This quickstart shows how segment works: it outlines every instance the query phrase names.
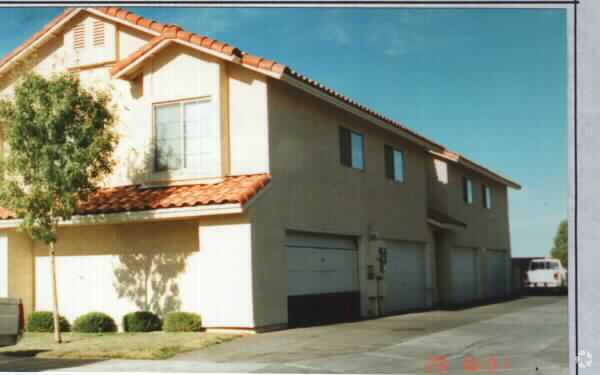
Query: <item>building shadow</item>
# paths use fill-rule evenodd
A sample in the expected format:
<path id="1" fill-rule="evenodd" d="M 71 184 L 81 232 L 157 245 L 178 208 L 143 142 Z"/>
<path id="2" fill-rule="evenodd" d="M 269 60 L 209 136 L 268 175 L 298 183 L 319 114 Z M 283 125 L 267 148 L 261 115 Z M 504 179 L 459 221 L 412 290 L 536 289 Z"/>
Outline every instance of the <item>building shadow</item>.
<path id="1" fill-rule="evenodd" d="M 180 292 L 177 280 L 178 276 L 185 271 L 186 261 L 191 253 L 149 252 L 140 252 L 119 255 L 120 265 L 115 268 L 113 285 L 119 298 L 126 298 L 136 305 L 139 310 L 150 311 L 162 317 L 165 313 L 180 310 L 181 306 Z"/>
<path id="2" fill-rule="evenodd" d="M 65 369 L 82 366 L 105 361 L 104 359 L 75 359 L 53 358 L 33 358 L 14 357 L 6 360 L 8 356 L 0 359 L 0 372 L 12 373 L 15 372 L 34 372 Z"/>

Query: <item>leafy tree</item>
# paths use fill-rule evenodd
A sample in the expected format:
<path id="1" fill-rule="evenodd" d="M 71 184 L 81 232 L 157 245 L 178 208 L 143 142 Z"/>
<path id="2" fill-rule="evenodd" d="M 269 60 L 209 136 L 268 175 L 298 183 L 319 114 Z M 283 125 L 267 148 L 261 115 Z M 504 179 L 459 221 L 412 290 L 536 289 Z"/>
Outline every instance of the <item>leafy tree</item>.
<path id="1" fill-rule="evenodd" d="M 55 336 L 57 343 L 62 342 L 58 326 L 58 303 L 56 281 L 55 246 L 57 239 L 57 227 L 61 220 L 70 220 L 76 212 L 78 202 L 86 200 L 88 196 L 113 169 L 112 153 L 118 140 L 112 129 L 115 120 L 109 94 L 83 88 L 76 74 L 68 73 L 55 74 L 48 79 L 30 71 L 22 74 L 16 82 L 14 95 L 0 100 L 0 120 L 5 128 L 5 138 L 8 149 L 1 163 L 0 184 L 0 205 L 13 211 L 21 221 L 18 229 L 29 233 L 33 239 L 42 241 L 48 245 L 51 264 Z"/>
<path id="2" fill-rule="evenodd" d="M 563 266 L 567 267 L 568 263 L 568 224 L 566 220 L 562 220 L 560 224 L 557 232 L 554 238 L 554 246 L 551 251 L 551 256 L 560 260 Z"/>

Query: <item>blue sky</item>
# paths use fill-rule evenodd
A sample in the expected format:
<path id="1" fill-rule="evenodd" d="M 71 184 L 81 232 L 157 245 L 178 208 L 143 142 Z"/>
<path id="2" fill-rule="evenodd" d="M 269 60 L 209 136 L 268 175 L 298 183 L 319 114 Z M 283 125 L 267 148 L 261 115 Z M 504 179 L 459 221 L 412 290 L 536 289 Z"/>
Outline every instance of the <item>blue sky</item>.
<path id="1" fill-rule="evenodd" d="M 513 256 L 542 256 L 548 254 L 560 220 L 568 217 L 567 140 L 567 74 L 566 16 L 564 10 L 536 9 L 333 9 L 183 8 L 126 8 L 136 13 L 163 23 L 176 23 L 188 30 L 227 42 L 253 54 L 279 61 L 400 122 L 434 140 L 522 184 L 523 191 L 510 191 L 510 208 Z M 0 55 L 6 55 L 63 10 L 56 8 L 2 8 Z"/>

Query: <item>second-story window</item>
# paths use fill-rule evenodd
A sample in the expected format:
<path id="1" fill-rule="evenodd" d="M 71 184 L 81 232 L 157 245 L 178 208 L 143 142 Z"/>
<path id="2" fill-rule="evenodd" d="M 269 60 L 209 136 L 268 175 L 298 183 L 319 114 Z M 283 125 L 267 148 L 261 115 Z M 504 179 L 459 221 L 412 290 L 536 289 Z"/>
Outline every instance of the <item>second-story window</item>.
<path id="1" fill-rule="evenodd" d="M 194 100 L 182 102 L 154 105 L 155 141 L 155 170 L 159 172 L 164 171 L 189 170 L 199 172 L 201 176 L 209 175 L 216 176 L 220 172 L 219 157 L 220 148 L 218 127 L 212 115 L 212 109 L 210 100 Z"/>
<path id="2" fill-rule="evenodd" d="M 384 147 L 385 169 L 386 177 L 395 181 L 400 182 L 404 182 L 404 153 L 388 145 L 385 145 Z"/>
<path id="3" fill-rule="evenodd" d="M 490 209 L 491 208 L 492 200 L 492 194 L 490 186 L 486 185 L 482 185 L 482 189 L 483 203 L 484 208 Z"/>
<path id="4" fill-rule="evenodd" d="M 343 165 L 358 169 L 364 169 L 364 143 L 363 136 L 346 128 L 339 127 L 340 143 L 340 160 Z"/>
<path id="5" fill-rule="evenodd" d="M 471 179 L 466 177 L 463 177 L 463 198 L 466 203 L 471 204 L 473 203 L 473 183 Z"/>

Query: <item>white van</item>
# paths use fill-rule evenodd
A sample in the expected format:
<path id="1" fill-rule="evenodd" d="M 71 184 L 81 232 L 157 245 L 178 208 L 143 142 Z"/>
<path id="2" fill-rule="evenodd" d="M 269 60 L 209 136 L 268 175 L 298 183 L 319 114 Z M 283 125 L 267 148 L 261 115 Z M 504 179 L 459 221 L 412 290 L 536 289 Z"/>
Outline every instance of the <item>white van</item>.
<path id="1" fill-rule="evenodd" d="M 547 257 L 540 259 L 535 259 L 530 262 L 528 271 L 527 272 L 527 286 L 530 288 L 553 288 L 565 290 L 567 287 L 567 271 L 562 265 L 559 259 Z"/>

